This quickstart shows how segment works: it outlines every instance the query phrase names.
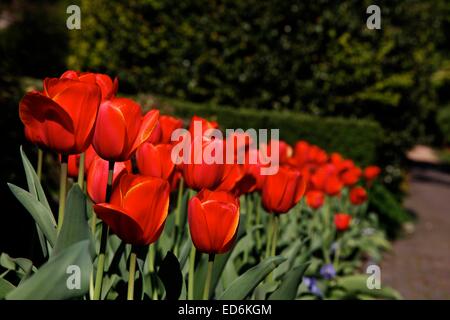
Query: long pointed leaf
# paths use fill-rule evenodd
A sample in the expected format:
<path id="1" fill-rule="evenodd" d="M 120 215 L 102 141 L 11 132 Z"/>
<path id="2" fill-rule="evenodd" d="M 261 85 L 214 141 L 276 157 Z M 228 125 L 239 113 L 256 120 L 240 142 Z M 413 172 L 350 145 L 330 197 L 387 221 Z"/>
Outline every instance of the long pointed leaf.
<path id="1" fill-rule="evenodd" d="M 47 208 L 41 203 L 31 194 L 25 190 L 12 184 L 8 183 L 10 189 L 16 197 L 22 204 L 32 216 L 42 231 L 52 247 L 54 246 L 56 238 L 56 227 L 49 218 L 49 213 Z"/>
<path id="2" fill-rule="evenodd" d="M 303 275 L 310 264 L 304 264 L 289 271 L 283 278 L 283 280 L 279 288 L 270 295 L 269 300 L 292 300 L 296 298 L 298 288 L 302 281 Z"/>
<path id="3" fill-rule="evenodd" d="M 228 288 L 224 292 L 220 297 L 219 300 L 240 300 L 245 299 L 258 284 L 264 280 L 267 275 L 271 272 L 280 264 L 286 259 L 282 257 L 279 256 L 266 259 L 256 266 L 248 270 L 242 275 L 232 282 Z"/>
<path id="4" fill-rule="evenodd" d="M 48 299 L 52 300 L 76 298 L 81 297 L 87 293 L 89 289 L 89 285 L 90 275 L 92 271 L 92 262 L 89 253 L 89 248 L 90 244 L 88 240 L 83 240 L 67 248 L 54 256 L 46 263 L 32 276 L 16 288 L 7 294 L 6 299 L 13 300 L 38 299 L 41 300 Z M 71 288 L 67 285 L 71 277 L 76 276 L 76 273 L 70 273 L 74 266 L 79 268 L 79 278 L 80 287 Z"/>

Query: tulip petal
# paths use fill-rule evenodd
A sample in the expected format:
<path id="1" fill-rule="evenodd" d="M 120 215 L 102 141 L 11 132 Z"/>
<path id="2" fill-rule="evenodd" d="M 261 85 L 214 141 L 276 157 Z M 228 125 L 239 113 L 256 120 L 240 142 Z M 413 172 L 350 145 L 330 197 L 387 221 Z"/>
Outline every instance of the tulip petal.
<path id="1" fill-rule="evenodd" d="M 56 102 L 70 114 L 75 126 L 75 132 L 76 144 L 78 151 L 82 152 L 89 146 L 91 142 L 94 126 L 101 97 L 100 88 L 94 84 L 76 82 L 52 98 Z"/>
<path id="2" fill-rule="evenodd" d="M 159 111 L 157 110 L 149 110 L 143 118 L 136 138 L 134 141 L 133 146 L 129 152 L 130 155 L 134 153 L 137 148 L 149 139 L 157 123 L 159 115 Z"/>
<path id="3" fill-rule="evenodd" d="M 104 203 L 94 205 L 94 210 L 99 217 L 111 228 L 111 230 L 123 240 L 128 243 L 135 244 L 143 244 L 143 230 L 140 224 L 135 219 L 132 215 L 128 214 L 125 210 L 117 206 L 110 204 Z"/>
<path id="4" fill-rule="evenodd" d="M 188 208 L 188 220 L 190 231 L 191 237 L 194 244 L 198 251 L 203 252 L 211 252 L 212 248 L 212 242 L 210 238 L 210 234 L 205 212 L 201 202 L 199 198 L 194 197 L 189 201 Z"/>
<path id="5" fill-rule="evenodd" d="M 38 92 L 34 91 L 26 94 L 20 102 L 19 107 L 19 115 L 26 128 L 27 137 L 33 142 L 61 153 L 67 153 L 74 146 L 74 125 L 70 116 L 63 108 L 52 100 Z"/>
<path id="6" fill-rule="evenodd" d="M 233 203 L 214 201 L 208 201 L 202 204 L 204 210 L 211 242 L 212 248 L 217 253 L 221 253 L 228 250 L 226 247 L 235 236 L 239 221 L 239 210 Z"/>
<path id="7" fill-rule="evenodd" d="M 123 206 L 126 211 L 131 213 L 136 221 L 140 224 L 144 232 L 145 239 L 151 242 L 157 239 L 159 235 L 158 232 L 163 225 L 167 217 L 168 211 L 170 186 L 166 181 L 156 178 L 148 178 L 130 188 L 127 192 L 123 200 Z"/>
<path id="8" fill-rule="evenodd" d="M 100 105 L 100 107 L 97 119 L 93 141 L 93 145 L 97 153 L 106 160 L 118 160 L 121 156 L 126 143 L 126 134 L 127 130 L 124 117 L 119 109 L 112 105 L 110 101 L 106 101 Z"/>

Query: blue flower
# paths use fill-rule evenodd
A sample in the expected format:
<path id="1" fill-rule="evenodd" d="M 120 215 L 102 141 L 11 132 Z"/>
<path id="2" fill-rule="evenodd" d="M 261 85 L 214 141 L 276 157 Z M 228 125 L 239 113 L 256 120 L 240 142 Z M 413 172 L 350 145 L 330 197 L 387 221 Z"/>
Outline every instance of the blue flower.
<path id="1" fill-rule="evenodd" d="M 335 277 L 336 275 L 336 271 L 334 268 L 333 264 L 325 264 L 321 267 L 320 272 L 320 273 L 324 279 L 329 280 Z"/>
<path id="2" fill-rule="evenodd" d="M 317 286 L 316 279 L 312 277 L 303 277 L 303 282 L 307 287 L 309 291 L 313 294 L 317 296 L 322 297 L 322 293 L 319 287 Z"/>

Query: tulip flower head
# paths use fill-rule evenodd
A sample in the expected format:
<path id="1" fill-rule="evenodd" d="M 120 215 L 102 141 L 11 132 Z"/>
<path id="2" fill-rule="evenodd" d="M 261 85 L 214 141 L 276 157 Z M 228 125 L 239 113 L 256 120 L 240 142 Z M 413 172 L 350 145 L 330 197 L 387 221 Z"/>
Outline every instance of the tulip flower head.
<path id="1" fill-rule="evenodd" d="M 167 180 L 171 175 L 174 171 L 175 165 L 171 159 L 171 155 L 172 145 L 168 144 L 160 144 L 155 146 L 150 143 L 145 143 L 137 149 L 136 156 L 136 163 L 140 173 L 147 176 L 151 176 L 161 178 Z"/>
<path id="2" fill-rule="evenodd" d="M 334 223 L 337 231 L 344 231 L 348 229 L 351 221 L 351 217 L 349 214 L 345 213 L 338 213 L 334 215 Z"/>
<path id="3" fill-rule="evenodd" d="M 27 139 L 42 148 L 51 150 L 61 154 L 78 154 L 86 150 L 91 143 L 99 105 L 101 98 L 101 92 L 98 85 L 70 79 L 46 78 L 44 81 L 44 88 L 43 92 L 33 91 L 26 94 L 19 103 L 19 115 L 21 120 L 25 126 L 25 135 Z"/>
<path id="4" fill-rule="evenodd" d="M 157 123 L 159 115 L 159 111 L 155 110 L 151 110 L 143 117 L 140 105 L 132 100 L 125 98 L 114 98 L 103 102 L 100 106 L 93 141 L 94 148 L 99 156 L 106 160 L 119 162 L 129 160 L 139 146 L 146 142 L 150 137 Z"/>
<path id="5" fill-rule="evenodd" d="M 108 161 L 104 160 L 97 155 L 96 154 L 89 168 L 87 175 L 87 192 L 91 199 L 95 203 L 102 203 L 106 201 L 106 187 L 108 179 L 109 171 L 109 166 Z M 115 186 L 120 179 L 121 176 L 126 173 L 131 173 L 131 161 L 124 162 L 115 162 L 114 169 L 112 185 Z"/>
<path id="6" fill-rule="evenodd" d="M 353 205 L 360 205 L 367 201 L 368 197 L 366 190 L 362 187 L 360 186 L 359 186 L 352 188 L 350 191 L 350 200 Z"/>
<path id="7" fill-rule="evenodd" d="M 180 168 L 187 186 L 195 190 L 208 189 L 216 189 L 222 182 L 226 173 L 226 166 L 221 162 L 215 162 L 207 163 L 203 156 L 203 151 L 207 148 L 214 150 L 223 150 L 223 141 L 218 139 L 212 139 L 205 137 L 199 136 L 193 139 L 188 149 L 188 156 L 189 160 L 182 163 L 179 167 Z M 199 144 L 202 147 L 198 148 Z"/>
<path id="8" fill-rule="evenodd" d="M 230 250 L 234 242 L 237 233 L 239 222 L 239 203 L 238 199 L 229 193 L 222 191 L 211 191 L 204 189 L 189 201 L 188 210 L 188 219 L 191 237 L 194 244 L 198 251 L 211 254 L 218 254 L 226 252 Z"/>
<path id="9" fill-rule="evenodd" d="M 175 130 L 183 127 L 183 121 L 180 119 L 173 117 L 165 115 L 161 115 L 159 118 L 159 122 L 161 131 L 161 135 L 159 143 L 166 144 L 171 143 L 171 136 L 172 134 Z"/>
<path id="10" fill-rule="evenodd" d="M 109 100 L 115 96 L 117 92 L 118 88 L 118 80 L 116 77 L 113 81 L 108 75 L 99 73 L 84 72 L 80 72 L 71 70 L 68 70 L 61 75 L 59 79 L 71 79 L 86 83 L 97 84 L 101 91 L 101 101 Z"/>
<path id="11" fill-rule="evenodd" d="M 124 174 L 113 189 L 110 203 L 102 203 L 94 205 L 94 209 L 96 213 L 111 229 L 117 236 L 127 243 L 135 245 L 148 245 L 156 241 L 159 237 L 163 229 L 168 213 L 170 191 L 168 182 L 162 179 L 129 174 Z"/>
<path id="12" fill-rule="evenodd" d="M 311 190 L 306 193 L 306 201 L 309 207 L 316 210 L 320 208 L 323 204 L 325 199 L 325 196 L 323 192 L 316 190 Z"/>
<path id="13" fill-rule="evenodd" d="M 364 169 L 364 178 L 365 178 L 367 182 L 371 182 L 377 178 L 381 172 L 381 169 L 377 166 L 369 166 Z"/>
<path id="14" fill-rule="evenodd" d="M 280 167 L 278 172 L 273 175 L 268 175 L 265 180 L 262 190 L 262 203 L 267 212 L 279 214 L 288 212 L 292 208 L 299 202 L 305 191 L 307 178 L 297 170 L 286 167 Z"/>

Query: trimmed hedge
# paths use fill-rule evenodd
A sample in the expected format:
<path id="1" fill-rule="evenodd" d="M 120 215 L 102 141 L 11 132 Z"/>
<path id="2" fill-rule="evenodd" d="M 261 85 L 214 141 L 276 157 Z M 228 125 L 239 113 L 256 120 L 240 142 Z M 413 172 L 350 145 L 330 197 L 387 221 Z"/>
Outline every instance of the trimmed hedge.
<path id="1" fill-rule="evenodd" d="M 384 132 L 377 122 L 368 120 L 336 118 L 325 118 L 293 112 L 249 109 L 243 108 L 238 109 L 230 107 L 210 104 L 200 104 L 165 98 L 158 98 L 157 107 L 164 112 L 187 119 L 197 115 L 213 120 L 217 120 L 223 129 L 230 128 L 235 129 L 239 128 L 272 129 L 276 128 L 280 129 L 280 138 L 292 144 L 301 139 L 317 145 L 330 152 L 336 151 L 354 160 L 362 166 L 377 163 L 377 152 L 383 140 Z M 150 99 L 141 96 L 137 99 L 148 107 Z"/>

